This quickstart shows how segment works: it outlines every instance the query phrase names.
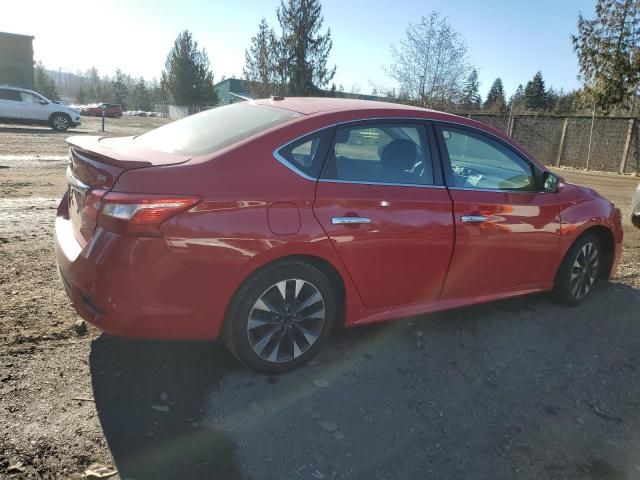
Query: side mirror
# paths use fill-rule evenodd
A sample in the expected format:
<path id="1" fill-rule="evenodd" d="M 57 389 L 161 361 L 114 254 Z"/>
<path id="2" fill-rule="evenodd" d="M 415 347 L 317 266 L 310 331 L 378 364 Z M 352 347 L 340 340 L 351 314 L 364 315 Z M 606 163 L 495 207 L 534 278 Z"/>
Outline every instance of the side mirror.
<path id="1" fill-rule="evenodd" d="M 548 171 L 543 173 L 543 190 L 548 193 L 558 193 L 560 180 L 558 176 Z"/>
<path id="2" fill-rule="evenodd" d="M 47 101 L 43 100 L 39 100 L 39 102 L 38 103 L 42 105 L 47 105 L 48 103 Z"/>

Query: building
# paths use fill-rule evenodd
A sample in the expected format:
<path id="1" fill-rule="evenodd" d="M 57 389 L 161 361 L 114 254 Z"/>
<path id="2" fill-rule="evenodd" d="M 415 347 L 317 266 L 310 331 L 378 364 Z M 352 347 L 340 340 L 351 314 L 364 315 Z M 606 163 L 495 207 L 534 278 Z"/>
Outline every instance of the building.
<path id="1" fill-rule="evenodd" d="M 263 83 L 233 78 L 227 78 L 213 86 L 218 96 L 219 105 L 224 105 L 251 99 L 253 96 L 251 92 L 260 91 L 267 92 L 268 90 Z M 321 96 L 367 100 L 386 101 L 393 101 L 390 98 L 377 96 L 342 92 L 338 91 L 332 92 L 328 90 L 322 90 L 319 93 Z"/>
<path id="2" fill-rule="evenodd" d="M 34 83 L 33 36 L 0 32 L 0 84 L 15 86 L 31 89 L 33 89 Z"/>

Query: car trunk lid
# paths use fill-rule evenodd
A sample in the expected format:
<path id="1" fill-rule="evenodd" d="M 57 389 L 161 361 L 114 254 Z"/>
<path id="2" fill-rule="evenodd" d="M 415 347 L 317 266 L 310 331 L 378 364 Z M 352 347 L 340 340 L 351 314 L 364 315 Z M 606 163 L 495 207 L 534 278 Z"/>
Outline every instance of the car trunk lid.
<path id="1" fill-rule="evenodd" d="M 100 207 L 100 198 L 114 186 L 119 176 L 127 170 L 184 163 L 189 160 L 189 156 L 157 151 L 136 143 L 134 137 L 110 138 L 86 136 L 74 136 L 67 140 L 70 146 L 69 157 L 70 163 L 67 170 L 69 210 L 69 216 L 77 241 L 84 247 L 95 231 L 97 213 Z"/>

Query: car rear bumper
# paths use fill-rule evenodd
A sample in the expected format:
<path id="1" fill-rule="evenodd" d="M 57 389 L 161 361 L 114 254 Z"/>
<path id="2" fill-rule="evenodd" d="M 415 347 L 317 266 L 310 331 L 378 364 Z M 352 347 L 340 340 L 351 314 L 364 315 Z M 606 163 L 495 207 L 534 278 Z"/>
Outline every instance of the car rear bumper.
<path id="1" fill-rule="evenodd" d="M 82 318 L 111 335 L 134 338 L 165 339 L 191 339 L 212 340 L 217 337 L 226 306 L 220 297 L 211 291 L 212 285 L 204 284 L 190 268 L 181 252 L 171 252 L 164 238 L 142 238 L 119 235 L 99 228 L 86 246 L 82 247 L 75 238 L 70 220 L 59 214 L 55 221 L 54 243 L 58 269 L 63 285 L 77 312 Z"/>

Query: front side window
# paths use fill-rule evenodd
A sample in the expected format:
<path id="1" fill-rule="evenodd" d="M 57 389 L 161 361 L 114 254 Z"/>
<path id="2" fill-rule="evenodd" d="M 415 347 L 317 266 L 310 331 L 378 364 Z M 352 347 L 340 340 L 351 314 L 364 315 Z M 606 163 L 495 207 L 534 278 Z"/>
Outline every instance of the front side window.
<path id="1" fill-rule="evenodd" d="M 449 158 L 453 175 L 454 187 L 466 188 L 531 191 L 536 189 L 536 182 L 533 167 L 529 162 L 499 142 L 481 134 L 476 134 L 465 130 L 446 127 L 440 127 L 440 134 L 444 142 Z"/>
<path id="2" fill-rule="evenodd" d="M 431 158 L 427 148 L 424 126 L 418 125 L 407 125 L 391 123 L 337 128 L 333 150 L 330 154 L 323 178 L 344 181 L 412 185 L 433 185 L 433 170 Z"/>
<path id="3" fill-rule="evenodd" d="M 33 104 L 38 103 L 39 98 L 38 100 L 34 95 L 24 92 L 20 92 L 21 98 L 23 102 L 27 103 L 31 103 Z"/>
<path id="4" fill-rule="evenodd" d="M 169 153 L 177 153 L 187 155 L 200 155 L 209 154 L 255 135 L 268 129 L 291 120 L 301 115 L 289 110 L 263 105 L 255 105 L 248 102 L 243 102 L 215 108 L 173 122 L 136 137 L 136 142 L 153 149 Z"/>

